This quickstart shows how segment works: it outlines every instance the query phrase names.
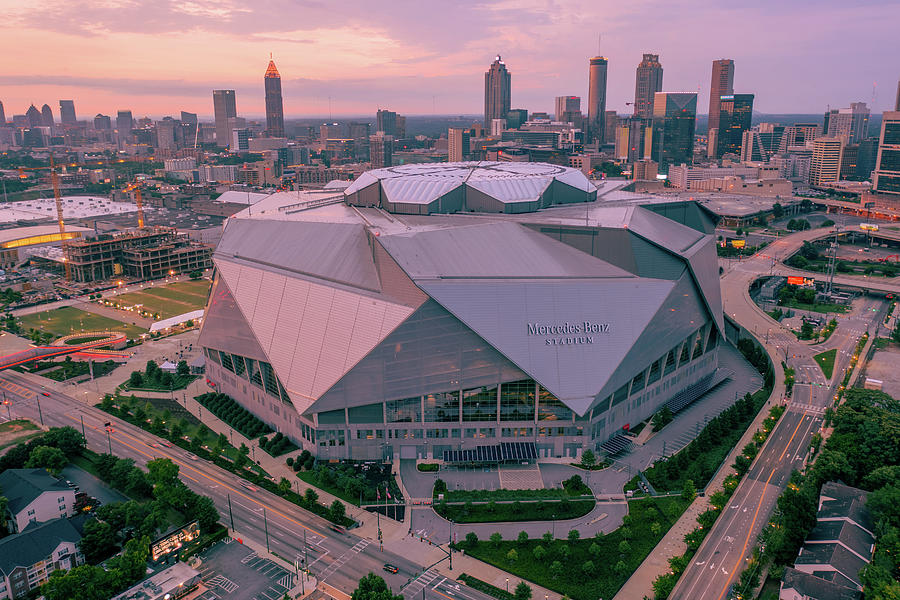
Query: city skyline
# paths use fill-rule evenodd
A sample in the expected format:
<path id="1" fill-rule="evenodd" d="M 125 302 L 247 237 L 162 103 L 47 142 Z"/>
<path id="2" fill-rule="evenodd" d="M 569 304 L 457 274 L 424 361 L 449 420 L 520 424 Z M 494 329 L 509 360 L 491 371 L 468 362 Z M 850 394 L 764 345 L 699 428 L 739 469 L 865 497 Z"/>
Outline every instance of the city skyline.
<path id="1" fill-rule="evenodd" d="M 823 113 L 828 106 L 846 106 L 855 101 L 871 102 L 873 80 L 879 84 L 873 113 L 893 108 L 897 75 L 895 65 L 874 59 L 890 46 L 891 25 L 900 14 L 900 8 L 890 3 L 870 2 L 863 6 L 801 2 L 779 5 L 778 17 L 772 17 L 770 2 L 699 12 L 701 5 L 672 7 L 653 1 L 613 7 L 584 7 L 571 3 L 551 5 L 541 2 L 476 4 L 466 10 L 442 11 L 442 18 L 434 19 L 435 3 L 399 4 L 376 11 L 348 6 L 346 11 L 272 3 L 251 9 L 238 2 L 213 3 L 202 0 L 178 7 L 136 2 L 115 10 L 101 3 L 37 4 L 4 19 L 0 48 L 8 55 L 21 57 L 0 76 L 6 115 L 23 114 L 30 104 L 56 106 L 59 98 L 75 98 L 81 120 L 123 109 L 158 118 L 184 108 L 207 118 L 213 113 L 208 99 L 211 89 L 235 89 L 245 116 L 264 115 L 264 97 L 258 85 L 259 70 L 271 51 L 279 57 L 286 117 L 367 114 L 384 105 L 405 114 L 479 114 L 484 67 L 499 52 L 517 77 L 512 89 L 512 105 L 551 111 L 556 95 L 588 97 L 585 61 L 598 53 L 609 59 L 607 107 L 627 115 L 633 98 L 634 68 L 644 52 L 658 53 L 667 70 L 664 91 L 699 91 L 700 107 L 708 103 L 709 63 L 724 54 L 740 65 L 740 89 L 757 94 L 756 110 L 766 113 Z M 765 31 L 766 43 L 735 44 L 733 24 L 738 21 L 744 31 Z M 806 25 L 798 37 L 795 24 L 801 18 Z M 879 11 L 879 19 L 872 19 L 866 8 Z M 845 76 L 831 77 L 836 68 Z M 304 30 L 292 23 L 308 23 Z"/>

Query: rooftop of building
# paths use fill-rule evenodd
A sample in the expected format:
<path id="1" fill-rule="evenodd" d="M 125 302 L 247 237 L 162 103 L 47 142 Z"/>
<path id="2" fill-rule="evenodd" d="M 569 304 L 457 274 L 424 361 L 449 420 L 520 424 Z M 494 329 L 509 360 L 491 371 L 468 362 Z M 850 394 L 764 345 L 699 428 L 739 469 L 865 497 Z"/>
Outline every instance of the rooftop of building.
<path id="1" fill-rule="evenodd" d="M 859 600 L 863 594 L 858 590 L 846 587 L 838 583 L 824 579 L 820 577 L 791 568 L 787 568 L 782 579 L 784 588 L 793 589 L 805 597 L 814 598 L 818 600 Z"/>
<path id="2" fill-rule="evenodd" d="M 83 522 L 87 519 L 86 515 L 80 515 L 72 519 L 61 518 L 41 523 L 33 523 L 20 533 L 8 536 L 0 540 L 0 571 L 7 576 L 18 567 L 29 567 L 40 561 L 45 560 L 61 543 L 68 542 L 77 544 L 81 539 Z"/>
<path id="3" fill-rule="evenodd" d="M 146 600 L 160 597 L 164 594 L 177 591 L 181 587 L 189 584 L 199 579 L 200 573 L 183 562 L 176 562 L 175 564 L 154 574 L 133 586 L 121 594 L 115 596 L 110 600 Z M 178 596 L 176 592 L 173 596 Z"/>
<path id="4" fill-rule="evenodd" d="M 106 215 L 114 215 L 137 211 L 137 205 L 131 202 L 120 202 L 112 201 L 106 198 L 91 196 L 63 196 L 61 202 L 65 219 L 76 219 Z M 46 198 L 5 203 L 0 208 L 0 224 L 5 223 L 26 222 L 48 220 L 56 220 L 57 216 L 55 201 L 52 197 Z"/>
<path id="5" fill-rule="evenodd" d="M 7 498 L 9 510 L 14 514 L 18 513 L 46 491 L 66 491 L 71 490 L 66 484 L 53 477 L 45 469 L 8 469 L 0 474 L 0 489 Z"/>
<path id="6" fill-rule="evenodd" d="M 16 227 L 0 230 L 0 246 L 12 242 L 45 236 L 51 236 L 59 233 L 58 225 L 45 225 Z M 85 234 L 92 233 L 93 229 L 77 226 L 70 225 L 66 224 L 65 230 L 67 233 L 74 232 Z M 30 243 L 36 244 L 45 242 L 50 240 L 44 240 L 36 239 Z"/>

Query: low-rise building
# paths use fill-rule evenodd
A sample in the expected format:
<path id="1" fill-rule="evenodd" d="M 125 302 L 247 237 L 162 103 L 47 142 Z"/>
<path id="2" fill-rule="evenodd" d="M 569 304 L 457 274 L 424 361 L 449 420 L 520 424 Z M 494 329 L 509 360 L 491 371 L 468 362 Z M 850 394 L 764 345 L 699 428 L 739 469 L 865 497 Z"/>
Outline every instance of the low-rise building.
<path id="1" fill-rule="evenodd" d="M 32 523 L 20 533 L 8 536 L 0 540 L 0 599 L 15 599 L 27 597 L 30 591 L 47 582 L 51 573 L 57 570 L 67 570 L 84 563 L 84 558 L 78 548 L 82 535 L 81 530 L 85 517 L 76 517 L 75 519 L 59 518 L 43 523 Z"/>
<path id="2" fill-rule="evenodd" d="M 201 580 L 200 573 L 182 562 L 178 562 L 170 567 L 158 572 L 111 599 L 112 600 L 174 600 L 187 594 L 193 590 Z"/>
<path id="3" fill-rule="evenodd" d="M 6 518 L 8 530 L 14 533 L 21 532 L 31 523 L 48 521 L 62 517 L 74 516 L 75 491 L 52 476 L 45 469 L 8 469 L 0 474 L 0 489 L 8 501 Z"/>

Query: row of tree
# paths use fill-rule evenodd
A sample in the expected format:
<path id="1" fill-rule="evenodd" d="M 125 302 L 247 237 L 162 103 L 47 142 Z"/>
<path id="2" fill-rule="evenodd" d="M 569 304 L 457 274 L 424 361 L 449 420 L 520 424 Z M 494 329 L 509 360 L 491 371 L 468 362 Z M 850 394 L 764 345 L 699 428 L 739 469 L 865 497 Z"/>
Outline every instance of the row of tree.
<path id="1" fill-rule="evenodd" d="M 272 432 L 271 428 L 227 395 L 219 392 L 210 392 L 196 397 L 197 401 L 215 415 L 246 437 L 250 439 Z"/>

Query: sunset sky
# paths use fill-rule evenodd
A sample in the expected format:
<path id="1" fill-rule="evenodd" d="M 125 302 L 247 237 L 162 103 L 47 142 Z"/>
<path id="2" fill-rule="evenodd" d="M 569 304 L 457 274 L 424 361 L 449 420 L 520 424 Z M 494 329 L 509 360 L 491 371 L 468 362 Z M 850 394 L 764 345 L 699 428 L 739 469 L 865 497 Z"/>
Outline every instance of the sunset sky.
<path id="1" fill-rule="evenodd" d="M 263 75 L 271 51 L 282 75 L 286 117 L 329 115 L 372 115 L 380 106 L 406 114 L 469 114 L 483 111 L 483 73 L 498 52 L 512 72 L 512 106 L 551 111 L 554 96 L 569 94 L 587 97 L 587 59 L 597 53 L 600 33 L 602 54 L 609 58 L 608 108 L 630 113 L 634 92 L 634 72 L 643 52 L 660 53 L 666 91 L 700 90 L 700 112 L 706 113 L 711 62 L 715 58 L 735 59 L 735 92 L 755 93 L 757 112 L 817 113 L 855 101 L 870 102 L 877 81 L 876 112 L 891 108 L 900 75 L 899 3 L 895 0 L 850 2 L 829 0 L 762 0 L 724 5 L 706 0 L 600 2 L 524 0 L 488 2 L 413 0 L 327 2 L 323 0 L 0 0 L 0 97 L 8 117 L 25 112 L 29 104 L 50 104 L 58 120 L 58 99 L 73 98 L 80 120 L 131 108 L 137 116 L 177 115 L 180 110 L 212 115 L 211 89 L 236 89 L 238 114 L 249 117 L 263 114 Z"/>

